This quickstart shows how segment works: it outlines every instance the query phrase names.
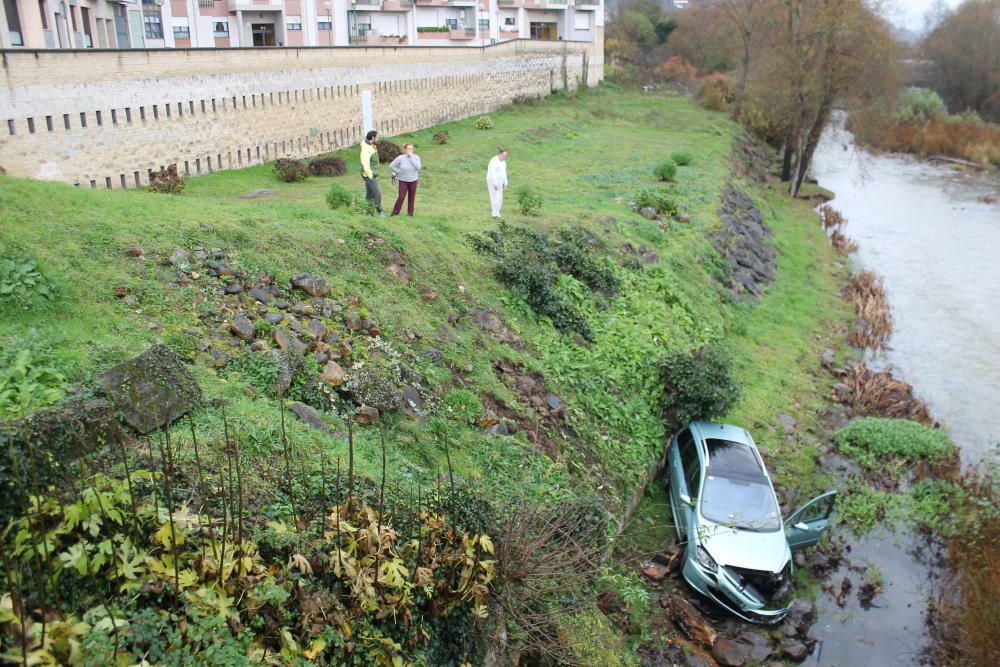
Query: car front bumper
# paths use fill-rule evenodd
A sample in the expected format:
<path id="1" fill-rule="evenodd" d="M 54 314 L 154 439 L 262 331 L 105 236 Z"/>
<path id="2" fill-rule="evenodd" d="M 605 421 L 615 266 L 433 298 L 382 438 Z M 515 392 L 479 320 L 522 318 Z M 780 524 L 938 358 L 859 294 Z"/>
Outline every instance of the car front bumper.
<path id="1" fill-rule="evenodd" d="M 741 589 L 741 584 L 725 567 L 719 566 L 716 572 L 712 572 L 700 564 L 690 552 L 685 560 L 682 573 L 686 581 L 698 591 L 732 613 L 752 623 L 765 624 L 775 624 L 784 619 L 788 611 L 787 607 L 772 610 L 764 608 L 764 604 Z"/>

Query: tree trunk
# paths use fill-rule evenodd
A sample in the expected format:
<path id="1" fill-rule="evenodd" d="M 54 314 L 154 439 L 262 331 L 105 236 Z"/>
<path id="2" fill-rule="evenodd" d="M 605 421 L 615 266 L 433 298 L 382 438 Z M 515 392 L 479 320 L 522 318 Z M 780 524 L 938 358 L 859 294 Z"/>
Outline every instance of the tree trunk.
<path id="1" fill-rule="evenodd" d="M 781 182 L 790 182 L 792 175 L 792 163 L 793 151 L 791 130 L 786 135 L 783 148 L 783 157 L 781 175 Z"/>
<path id="2" fill-rule="evenodd" d="M 741 68 L 740 77 L 738 82 L 732 115 L 734 119 L 738 121 L 740 117 L 744 99 L 751 59 L 751 40 L 749 34 L 743 34 L 743 52 L 741 60 Z"/>
<path id="3" fill-rule="evenodd" d="M 832 98 L 827 97 L 823 102 L 818 112 L 801 148 L 796 169 L 795 178 L 790 191 L 792 197 L 797 197 L 807 173 L 817 146 L 828 121 L 832 108 Z"/>

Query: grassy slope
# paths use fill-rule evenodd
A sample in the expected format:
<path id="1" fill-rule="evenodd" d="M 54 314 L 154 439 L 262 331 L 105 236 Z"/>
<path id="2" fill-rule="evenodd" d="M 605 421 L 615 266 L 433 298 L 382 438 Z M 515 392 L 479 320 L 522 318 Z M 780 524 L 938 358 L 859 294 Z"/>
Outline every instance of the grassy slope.
<path id="1" fill-rule="evenodd" d="M 295 272 L 310 271 L 325 275 L 339 304 L 357 296 L 363 313 L 376 319 L 384 337 L 428 377 L 424 384 L 439 393 L 453 386 L 514 401 L 513 393 L 493 372 L 492 360 L 505 356 L 543 373 L 550 388 L 567 401 L 569 420 L 577 436 L 555 460 L 537 454 L 521 433 L 512 438 L 487 437 L 471 427 L 458 430 L 453 455 L 457 472 L 475 480 L 486 493 L 556 497 L 598 490 L 614 505 L 629 494 L 648 463 L 659 453 L 664 435 L 656 406 L 655 361 L 667 351 L 721 340 L 735 355 L 745 395 L 729 419 L 752 428 L 782 487 L 815 487 L 811 449 L 768 429 L 786 411 L 808 425 L 819 383 L 812 373 L 826 331 L 847 314 L 835 293 L 837 270 L 825 238 L 807 204 L 789 201 L 773 190 L 744 184 L 758 200 L 781 252 L 778 279 L 757 308 L 726 306 L 713 282 L 705 231 L 717 222 L 718 193 L 730 175 L 730 143 L 737 128 L 721 115 L 706 112 L 680 97 L 642 96 L 603 89 L 572 100 L 558 98 L 493 114 L 494 130 L 476 131 L 473 118 L 395 139 L 416 143 L 424 163 L 415 218 L 373 219 L 327 209 L 322 201 L 330 179 L 312 178 L 300 184 L 279 184 L 266 165 L 194 178 L 180 197 L 129 191 L 94 191 L 7 178 L 0 181 L 0 250 L 32 253 L 64 285 L 65 297 L 47 312 L 5 314 L 0 326 L 0 362 L 25 346 L 78 381 L 162 338 L 192 358 L 206 395 L 231 398 L 230 415 L 243 437 L 245 458 L 256 466 L 265 499 L 278 459 L 276 404 L 244 393 L 245 381 L 230 366 L 214 371 L 183 329 L 195 325 L 198 310 L 217 297 L 214 289 L 180 288 L 163 262 L 175 246 L 227 249 L 231 263 L 253 274 L 270 272 L 284 285 Z M 601 307 L 587 291 L 567 280 L 561 287 L 586 311 L 597 338 L 592 346 L 580 347 L 535 317 L 491 278 L 486 261 L 471 251 L 465 235 L 490 229 L 483 170 L 499 144 L 511 150 L 507 218 L 544 228 L 583 226 L 618 260 L 625 242 L 655 250 L 660 261 L 642 270 L 621 270 L 622 294 Z M 638 190 L 654 186 L 651 167 L 676 149 L 694 152 L 695 164 L 681 169 L 674 189 L 692 218 L 689 224 L 670 222 L 663 229 L 630 211 L 626 202 Z M 390 431 L 390 480 L 430 479 L 444 466 L 442 449 L 424 424 L 397 418 Z M 446 314 L 476 306 L 496 307 L 527 344 L 522 352 L 500 343 L 464 320 L 449 327 Z M 388 279 L 380 252 L 364 242 L 367 231 L 384 236 L 406 255 L 412 280 L 408 287 Z M 313 464 L 318 447 L 335 457 L 346 453 L 346 444 L 294 423 L 292 437 Z M 515 213 L 515 190 L 526 183 L 546 199 L 541 217 L 526 219 Z M 361 435 L 359 467 L 371 475 L 378 469 L 377 440 L 371 432 Z M 361 192 L 356 150 L 346 151 L 350 173 L 337 182 Z M 198 421 L 207 441 L 220 435 L 221 421 L 207 413 Z M 449 368 L 434 367 L 421 353 L 431 347 L 442 350 Z M 139 302 L 131 308 L 112 294 L 115 286 L 126 285 Z M 125 246 L 142 244 L 149 259 L 144 263 L 125 256 Z M 278 188 L 279 195 L 263 199 L 237 198 L 259 188 Z M 451 143 L 438 147 L 429 138 L 442 128 L 451 132 Z M 425 288 L 440 294 L 431 304 L 419 298 Z M 441 326 L 458 338 L 450 343 Z"/>

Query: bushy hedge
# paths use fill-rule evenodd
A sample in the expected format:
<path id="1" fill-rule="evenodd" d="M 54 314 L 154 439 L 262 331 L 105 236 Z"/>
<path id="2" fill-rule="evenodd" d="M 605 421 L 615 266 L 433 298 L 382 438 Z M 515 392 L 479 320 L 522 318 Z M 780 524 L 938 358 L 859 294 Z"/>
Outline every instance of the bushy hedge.
<path id="1" fill-rule="evenodd" d="M 476 128 L 482 130 L 487 130 L 492 129 L 493 123 L 492 119 L 488 116 L 482 116 L 476 120 L 475 125 Z"/>
<path id="2" fill-rule="evenodd" d="M 518 189 L 517 195 L 518 209 L 523 215 L 539 215 L 543 202 L 542 196 L 529 186 L 524 186 Z"/>
<path id="3" fill-rule="evenodd" d="M 678 427 L 695 420 L 708 420 L 718 418 L 727 413 L 740 397 L 740 387 L 733 376 L 731 359 L 727 352 L 717 346 L 706 346 L 693 352 L 672 352 L 660 362 L 660 376 L 664 390 L 664 404 L 666 416 L 671 427 Z"/>
<path id="4" fill-rule="evenodd" d="M 376 148 L 378 155 L 379 163 L 390 163 L 397 157 L 403 153 L 402 148 L 396 143 L 386 140 L 380 140 L 376 142 Z"/>
<path id="5" fill-rule="evenodd" d="M 433 141 L 437 144 L 442 145 L 447 144 L 450 140 L 450 133 L 446 131 L 441 131 L 433 134 Z"/>
<path id="6" fill-rule="evenodd" d="M 326 196 L 326 202 L 331 209 L 338 209 L 352 206 L 354 202 L 354 195 L 343 186 L 338 183 L 333 182 Z"/>
<path id="7" fill-rule="evenodd" d="M 660 181 L 673 181 L 676 177 L 678 166 L 676 162 L 672 160 L 666 160 L 654 167 L 654 174 Z"/>
<path id="8" fill-rule="evenodd" d="M 643 190 L 636 197 L 635 205 L 636 209 L 651 208 L 661 215 L 673 216 L 678 214 L 679 210 L 679 206 L 670 193 L 664 190 Z"/>
<path id="9" fill-rule="evenodd" d="M 692 164 L 694 160 L 694 155 L 688 151 L 679 151 L 671 154 L 671 159 L 678 166 L 688 166 Z"/>
<path id="10" fill-rule="evenodd" d="M 276 176 L 282 181 L 287 183 L 303 181 L 307 178 L 308 174 L 307 168 L 301 160 L 285 158 L 280 158 L 275 161 L 273 169 Z"/>
<path id="11" fill-rule="evenodd" d="M 858 420 L 837 432 L 835 439 L 842 453 L 855 459 L 866 468 L 873 469 L 890 458 L 901 458 L 909 460 L 926 459 L 943 459 L 955 455 L 956 445 L 946 432 L 928 427 L 911 420 L 882 418 L 868 418 Z"/>
<path id="12" fill-rule="evenodd" d="M 152 173 L 148 189 L 149 191 L 163 194 L 179 194 L 186 186 L 185 179 L 179 175 L 176 165 L 171 165 L 163 169 Z"/>
<path id="13" fill-rule="evenodd" d="M 308 166 L 308 172 L 314 176 L 336 176 L 343 175 L 347 169 L 345 160 L 337 156 L 329 156 L 313 159 Z"/>

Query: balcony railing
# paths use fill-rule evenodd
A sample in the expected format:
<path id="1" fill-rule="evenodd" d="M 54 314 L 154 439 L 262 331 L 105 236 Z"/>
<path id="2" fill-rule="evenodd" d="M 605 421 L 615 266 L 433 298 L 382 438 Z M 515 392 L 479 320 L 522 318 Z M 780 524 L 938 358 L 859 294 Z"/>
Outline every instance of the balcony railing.
<path id="1" fill-rule="evenodd" d="M 413 0 L 382 0 L 382 7 L 383 11 L 401 11 L 408 10 L 413 7 Z"/>
<path id="2" fill-rule="evenodd" d="M 600 0 L 573 0 L 575 6 L 582 7 L 588 9 L 594 9 L 598 8 L 600 4 Z"/>
<path id="3" fill-rule="evenodd" d="M 351 4 L 356 5 L 370 7 L 376 7 L 380 6 L 382 0 L 351 0 Z"/>

